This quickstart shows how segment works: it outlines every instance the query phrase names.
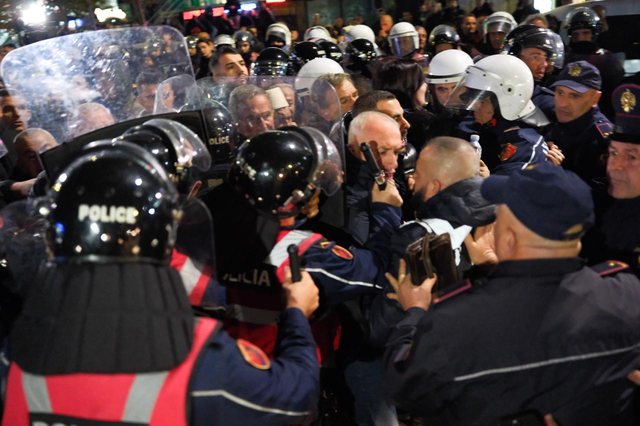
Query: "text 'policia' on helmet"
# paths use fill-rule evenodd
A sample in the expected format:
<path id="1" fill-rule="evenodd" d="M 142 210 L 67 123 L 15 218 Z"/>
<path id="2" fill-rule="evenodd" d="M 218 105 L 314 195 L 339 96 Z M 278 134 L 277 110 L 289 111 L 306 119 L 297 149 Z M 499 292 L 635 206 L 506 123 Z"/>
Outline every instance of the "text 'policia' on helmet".
<path id="1" fill-rule="evenodd" d="M 473 64 L 473 59 L 464 51 L 453 49 L 449 49 L 441 52 L 434 56 L 429 65 L 429 72 L 424 80 L 429 84 L 437 84 L 458 83 L 462 78 L 467 68 Z"/>
<path id="2" fill-rule="evenodd" d="M 164 262 L 168 259 L 175 241 L 175 234 L 179 216 L 178 193 L 161 165 L 145 149 L 123 142 L 116 147 L 109 140 L 87 145 L 86 152 L 71 162 L 63 171 L 52 186 L 49 204 L 40 206 L 39 212 L 47 217 L 50 226 L 47 237 L 49 248 L 57 261 L 97 262 L 110 261 L 141 261 Z"/>
<path id="3" fill-rule="evenodd" d="M 288 54 L 283 49 L 275 47 L 267 47 L 261 51 L 255 62 L 251 65 L 251 75 L 262 76 L 278 76 L 295 75 L 295 71 L 291 65 L 290 58 Z"/>
<path id="4" fill-rule="evenodd" d="M 571 39 L 571 35 L 575 30 L 584 29 L 588 29 L 592 31 L 594 41 L 599 36 L 601 29 L 600 19 L 595 11 L 588 7 L 578 7 L 570 12 L 565 18 L 567 33 L 570 41 Z"/>
<path id="5" fill-rule="evenodd" d="M 452 109 L 472 110 L 489 97 L 493 95 L 497 101 L 501 116 L 507 120 L 515 120 L 529 114 L 535 110 L 535 106 L 530 99 L 533 92 L 533 77 L 530 70 L 522 60 L 510 55 L 492 55 L 482 59 L 475 64 L 468 67 L 463 78 L 457 85 L 450 96 L 445 106 Z"/>
<path id="6" fill-rule="evenodd" d="M 394 56 L 403 57 L 410 55 L 419 48 L 419 36 L 414 26 L 407 22 L 399 22 L 391 28 L 388 38 L 391 50 Z"/>
<path id="7" fill-rule="evenodd" d="M 517 27 L 506 36 L 503 52 L 518 57 L 524 48 L 536 48 L 541 50 L 546 53 L 548 62 L 555 67 L 559 59 L 564 59 L 564 46 L 561 42 L 560 36 L 547 29 L 538 27 L 530 24 L 526 24 Z"/>
<path id="8" fill-rule="evenodd" d="M 341 186 L 343 179 L 341 158 L 333 142 L 319 130 L 308 127 L 286 127 L 280 130 L 263 132 L 242 145 L 229 173 L 229 181 L 244 198 L 259 211 L 274 215 L 295 216 L 307 200 L 318 190 L 322 190 L 328 195 L 334 194 Z"/>
<path id="9" fill-rule="evenodd" d="M 291 33 L 288 27 L 283 23 L 275 23 L 270 25 L 267 29 L 265 34 L 266 46 L 282 47 L 291 45 Z"/>

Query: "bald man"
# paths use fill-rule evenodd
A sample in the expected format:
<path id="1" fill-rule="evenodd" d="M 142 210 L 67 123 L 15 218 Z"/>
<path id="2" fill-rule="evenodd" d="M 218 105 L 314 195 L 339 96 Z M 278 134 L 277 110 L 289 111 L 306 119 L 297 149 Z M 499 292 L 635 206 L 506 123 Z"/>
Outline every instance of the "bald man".
<path id="1" fill-rule="evenodd" d="M 461 281 L 471 270 L 473 260 L 462 246 L 465 239 L 473 228 L 489 224 L 495 220 L 495 206 L 484 199 L 480 193 L 480 189 L 483 179 L 478 176 L 479 170 L 478 154 L 470 143 L 462 139 L 442 136 L 431 139 L 421 151 L 417 162 L 414 176 L 415 188 L 411 202 L 415 208 L 416 220 L 404 224 L 391 239 L 392 257 L 389 271 L 397 271 L 400 259 L 404 256 L 407 246 L 429 233 L 438 235 L 446 233 L 450 235 L 458 277 Z M 397 302 L 384 298 L 375 303 L 377 315 L 372 315 L 372 336 L 378 346 L 383 347 L 387 337 L 393 326 L 402 316 L 402 309 Z"/>
<path id="2" fill-rule="evenodd" d="M 36 178 L 42 169 L 38 156 L 41 153 L 57 145 L 55 138 L 48 132 L 42 129 L 36 128 L 33 128 L 24 130 L 17 134 L 13 141 L 13 146 L 15 151 L 17 162 L 7 180 L 0 181 L 0 193 L 1 195 L 0 204 L 27 198 L 30 194 L 33 187 L 36 182 Z"/>
<path id="3" fill-rule="evenodd" d="M 405 312 L 387 340 L 384 359 L 387 396 L 401 407 L 422 417 L 425 424 L 439 424 L 438 419 L 446 419 L 448 425 L 491 424 L 514 424 L 512 415 L 528 409 L 553 416 L 559 425 L 636 425 L 633 385 L 625 376 L 637 367 L 640 356 L 640 281 L 632 274 L 621 273 L 604 276 L 585 266 L 579 256 L 581 237 L 594 220 L 591 189 L 575 174 L 548 163 L 540 163 L 507 176 L 492 176 L 484 180 L 480 190 L 484 198 L 498 205 L 493 233 L 495 253 L 499 262 L 488 278 L 442 303 L 431 306 L 431 290 L 437 278 L 427 279 L 419 286 L 413 286 L 401 265 L 398 279 L 389 279 Z"/>
<path id="4" fill-rule="evenodd" d="M 39 128 L 33 128 L 24 130 L 17 135 L 14 141 L 14 145 L 17 157 L 17 168 L 20 174 L 26 179 L 31 179 L 38 176 L 42 169 L 38 156 L 49 149 L 57 146 L 57 142 L 53 136 L 47 131 Z"/>

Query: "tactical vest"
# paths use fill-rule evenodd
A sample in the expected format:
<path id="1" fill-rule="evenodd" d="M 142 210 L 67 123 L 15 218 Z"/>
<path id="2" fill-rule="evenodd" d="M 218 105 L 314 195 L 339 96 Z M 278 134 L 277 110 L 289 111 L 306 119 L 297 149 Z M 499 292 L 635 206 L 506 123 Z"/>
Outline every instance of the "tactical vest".
<path id="1" fill-rule="evenodd" d="M 279 233 L 275 245 L 268 256 L 259 267 L 242 273 L 234 274 L 224 274 L 221 278 L 221 283 L 227 287 L 227 310 L 229 320 L 225 320 L 225 328 L 233 338 L 241 338 L 249 341 L 260 347 L 268 356 L 272 357 L 277 337 L 277 327 L 276 320 L 285 307 L 281 284 L 284 280 L 284 271 L 289 262 L 287 247 L 292 244 L 298 244 L 300 257 L 316 242 L 322 239 L 322 235 L 300 230 L 284 230 Z"/>
<path id="2" fill-rule="evenodd" d="M 200 319 L 196 325 L 191 350 L 185 360 L 173 370 L 135 374 L 101 374 L 83 373 L 43 376 L 25 372 L 15 362 L 11 365 L 7 387 L 7 394 L 3 426 L 104 426 L 112 425 L 135 426 L 186 426 L 190 423 L 187 405 L 189 383 L 196 360 L 207 342 L 217 329 L 217 321 L 212 319 Z"/>

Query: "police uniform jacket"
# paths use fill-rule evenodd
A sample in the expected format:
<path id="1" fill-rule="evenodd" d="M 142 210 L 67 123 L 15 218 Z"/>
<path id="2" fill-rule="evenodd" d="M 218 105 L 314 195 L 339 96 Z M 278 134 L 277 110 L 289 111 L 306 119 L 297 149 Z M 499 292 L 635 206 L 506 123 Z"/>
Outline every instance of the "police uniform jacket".
<path id="1" fill-rule="evenodd" d="M 391 259 L 388 271 L 395 275 L 398 269 L 399 261 L 403 256 L 408 245 L 426 235 L 427 229 L 421 225 L 417 221 L 435 218 L 447 221 L 453 229 L 463 226 L 477 227 L 491 223 L 495 220 L 495 206 L 484 199 L 480 193 L 481 178 L 469 178 L 456 183 L 446 188 L 424 203 L 420 204 L 416 211 L 416 220 L 402 225 L 391 237 Z M 385 292 L 377 295 L 373 303 L 370 316 L 371 340 L 375 346 L 383 347 L 389 334 L 396 322 L 402 318 L 402 310 L 398 303 L 388 298 L 383 294 L 394 291 L 386 281 Z M 460 262 L 457 267 L 460 276 L 465 276 L 471 267 L 472 263 L 463 244 L 459 251 Z"/>
<path id="2" fill-rule="evenodd" d="M 608 259 L 618 259 L 628 264 L 634 271 L 636 275 L 640 277 L 640 196 L 632 199 L 621 199 L 615 200 L 611 206 L 605 213 L 603 218 L 602 229 L 605 245 L 604 250 Z"/>
<path id="3" fill-rule="evenodd" d="M 528 165 L 546 161 L 546 154 L 547 147 L 544 139 L 536 130 L 516 121 L 508 121 L 501 118 L 495 118 L 483 125 L 474 122 L 472 116 L 461 122 L 459 129 L 459 136 L 468 140 L 471 134 L 479 134 L 482 148 L 482 159 L 493 174 L 509 175 L 512 171 L 524 168 Z"/>
<path id="4" fill-rule="evenodd" d="M 607 148 L 607 137 L 613 130 L 613 125 L 600 111 L 598 107 L 594 107 L 582 116 L 570 122 L 552 124 L 546 134 L 545 139 L 556 144 L 563 152 L 565 159 L 562 165 L 565 169 L 571 170 L 593 187 L 596 180 L 604 180 L 606 174 L 603 156 Z"/>
<path id="5" fill-rule="evenodd" d="M 385 381 L 389 395 L 397 405 L 423 416 L 428 425 L 496 425 L 501 417 L 530 409 L 552 414 L 559 424 L 573 425 L 634 424 L 630 411 L 633 385 L 625 376 L 636 367 L 640 353 L 640 281 L 630 273 L 604 278 L 582 265 L 578 258 L 501 261 L 486 283 L 430 308 L 426 313 L 418 308 L 409 309 L 388 340 L 385 355 Z"/>

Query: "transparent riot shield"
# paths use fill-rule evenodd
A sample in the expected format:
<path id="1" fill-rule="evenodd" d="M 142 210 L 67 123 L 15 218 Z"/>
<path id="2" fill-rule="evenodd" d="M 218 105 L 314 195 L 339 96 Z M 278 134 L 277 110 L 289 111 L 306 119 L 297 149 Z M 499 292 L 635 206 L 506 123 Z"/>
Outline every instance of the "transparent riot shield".
<path id="1" fill-rule="evenodd" d="M 41 203 L 40 200 L 21 200 L 8 205 L 0 211 L 0 265 L 8 274 L 3 282 L 13 293 L 23 296 L 27 294 L 35 279 L 39 266 L 48 259 L 45 240 L 48 224 L 44 216 L 40 214 L 38 207 Z"/>
<path id="2" fill-rule="evenodd" d="M 341 120 L 340 102 L 333 86 L 326 80 L 322 78 L 283 76 L 250 76 L 237 78 L 214 78 L 208 77 L 197 82 L 201 98 L 201 105 L 223 105 L 229 112 L 241 140 L 249 139 L 263 131 L 277 129 L 287 126 L 295 126 L 314 127 L 328 136 L 333 125 Z"/>
<path id="3" fill-rule="evenodd" d="M 207 107 L 218 114 L 222 108 L 230 118 L 233 126 L 234 153 L 236 146 L 264 131 L 275 130 L 290 126 L 309 127 L 318 130 L 324 135 L 329 136 L 331 129 L 341 121 L 340 103 L 335 89 L 326 79 L 320 78 L 285 76 L 251 76 L 238 78 L 205 78 L 197 81 L 199 101 L 192 100 L 192 104 L 203 111 L 206 120 L 208 116 Z M 345 193 L 342 186 L 329 196 L 323 194 L 320 210 L 319 220 L 333 227 L 342 228 L 345 223 Z M 338 132 L 338 137 L 332 139 L 341 162 L 341 170 L 345 169 L 345 144 L 342 134 Z M 229 133 L 229 127 L 224 130 Z"/>
<path id="4" fill-rule="evenodd" d="M 90 132 L 143 115 L 151 115 L 154 102 L 146 102 L 142 95 L 153 98 L 159 84 L 174 76 L 185 76 L 193 81 L 193 71 L 184 39 L 178 31 L 170 27 L 132 27 L 79 33 L 41 41 L 12 51 L 3 60 L 0 67 L 0 74 L 8 88 L 23 96 L 31 112 L 29 127 L 40 127 L 50 132 L 58 142 L 64 142 Z M 170 36 L 178 47 L 169 51 L 154 48 L 163 37 Z"/>
<path id="5" fill-rule="evenodd" d="M 212 216 L 208 208 L 201 200 L 192 198 L 185 201 L 182 206 L 182 216 L 178 227 L 175 247 L 171 259 L 171 266 L 179 272 L 192 305 L 212 316 L 220 317 L 224 314 L 225 302 L 225 291 L 220 286 L 216 278 L 215 245 Z"/>

